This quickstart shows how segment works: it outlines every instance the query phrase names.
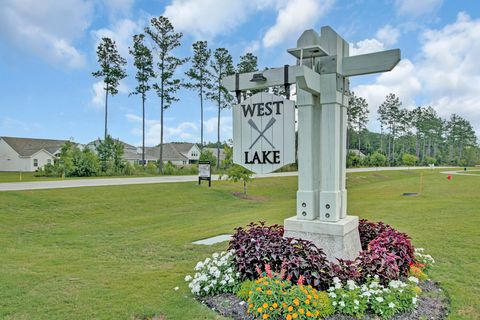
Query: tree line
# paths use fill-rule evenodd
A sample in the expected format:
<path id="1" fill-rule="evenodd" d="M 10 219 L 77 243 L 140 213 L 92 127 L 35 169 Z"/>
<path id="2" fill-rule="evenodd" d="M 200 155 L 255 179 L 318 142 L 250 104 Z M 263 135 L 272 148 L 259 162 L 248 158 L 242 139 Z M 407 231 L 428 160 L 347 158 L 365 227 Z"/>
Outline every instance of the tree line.
<path id="1" fill-rule="evenodd" d="M 447 119 L 440 117 L 432 106 L 418 106 L 411 110 L 406 109 L 397 95 L 390 93 L 378 108 L 378 120 L 380 124 L 380 133 L 371 132 L 367 130 L 369 109 L 366 100 L 352 93 L 351 99 L 348 108 L 348 149 L 356 149 L 368 156 L 377 153 L 384 156 L 384 164 L 391 166 L 399 165 L 430 164 L 471 166 L 477 164 L 480 158 L 480 152 L 475 132 L 470 122 L 457 114 L 453 114 Z M 352 152 L 349 156 L 349 165 L 362 165 L 359 155 Z"/>
<path id="2" fill-rule="evenodd" d="M 212 101 L 217 105 L 217 153 L 216 158 L 220 159 L 220 120 L 221 110 L 231 106 L 234 97 L 220 84 L 223 77 L 236 73 L 251 72 L 258 70 L 257 57 L 251 53 L 241 56 L 238 65 L 234 66 L 232 56 L 226 48 L 217 48 L 213 50 L 208 47 L 207 41 L 197 41 L 192 44 L 193 57 L 179 57 L 175 56 L 174 50 L 181 46 L 182 32 L 176 32 L 168 18 L 161 16 L 150 20 L 150 24 L 144 28 L 144 33 L 134 35 L 129 52 L 133 58 L 133 64 L 136 70 L 135 77 L 137 85 L 130 95 L 137 95 L 141 97 L 142 117 L 142 164 L 145 165 L 145 106 L 148 92 L 154 90 L 159 99 L 161 132 L 159 144 L 160 148 L 159 171 L 163 173 L 164 112 L 179 100 L 177 93 L 180 88 L 186 88 L 198 93 L 200 105 L 200 115 L 201 129 L 200 146 L 204 147 L 204 103 L 205 99 Z M 126 68 L 127 60 L 120 55 L 114 40 L 104 36 L 97 48 L 97 57 L 100 68 L 91 75 L 103 79 L 105 95 L 105 121 L 104 140 L 108 135 L 108 98 L 117 94 L 120 81 L 127 76 Z M 176 68 L 188 62 L 191 66 L 185 73 L 186 79 L 179 77 Z M 217 161 L 217 168 L 221 165 Z"/>

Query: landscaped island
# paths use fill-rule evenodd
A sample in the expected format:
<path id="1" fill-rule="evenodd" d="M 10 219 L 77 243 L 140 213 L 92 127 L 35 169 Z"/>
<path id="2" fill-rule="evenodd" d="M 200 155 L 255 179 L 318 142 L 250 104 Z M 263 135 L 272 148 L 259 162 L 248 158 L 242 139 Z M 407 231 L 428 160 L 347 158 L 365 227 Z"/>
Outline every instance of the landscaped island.
<path id="1" fill-rule="evenodd" d="M 446 300 L 439 292 L 433 282 L 424 283 L 428 278 L 426 273 L 435 262 L 431 256 L 424 253 L 424 248 L 413 248 L 409 236 L 382 222 L 375 223 L 360 219 L 359 230 L 363 252 L 354 260 L 338 260 L 330 263 L 322 250 L 309 241 L 283 237 L 283 227 L 279 225 L 267 226 L 262 222 L 258 224 L 252 223 L 246 228 L 237 228 L 227 252 L 215 253 L 210 257 L 197 263 L 194 276 L 188 275 L 185 278 L 192 293 L 209 306 L 227 316 L 231 316 L 237 319 L 316 319 L 321 318 L 342 319 L 346 316 L 358 318 L 376 316 L 387 319 L 404 314 L 404 319 L 427 317 L 431 319 L 442 319 L 446 313 Z M 437 293 L 433 299 L 433 305 L 417 307 L 423 289 Z M 415 316 L 410 312 L 417 308 Z"/>

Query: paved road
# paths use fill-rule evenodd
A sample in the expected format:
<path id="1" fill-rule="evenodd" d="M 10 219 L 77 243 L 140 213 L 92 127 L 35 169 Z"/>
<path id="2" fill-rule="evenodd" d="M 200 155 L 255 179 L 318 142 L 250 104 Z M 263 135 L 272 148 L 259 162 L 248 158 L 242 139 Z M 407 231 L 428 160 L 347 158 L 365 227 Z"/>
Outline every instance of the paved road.
<path id="1" fill-rule="evenodd" d="M 474 170 L 462 171 L 459 167 L 459 170 L 451 171 L 447 171 L 439 172 L 443 174 L 453 175 L 457 175 L 472 176 L 480 176 L 480 170 Z M 475 173 L 471 174 L 471 172 L 477 172 L 479 173 Z"/>
<path id="2" fill-rule="evenodd" d="M 0 183 L 0 191 L 36 190 L 45 189 L 67 188 L 80 187 L 105 186 L 144 184 L 170 183 L 185 182 L 191 182 L 198 181 L 197 176 L 163 176 L 159 177 L 143 177 L 121 178 L 106 178 L 84 179 L 46 181 L 20 182 Z M 347 172 L 365 172 L 376 171 L 399 170 L 405 170 L 428 169 L 428 167 L 383 167 L 379 168 L 355 168 L 347 169 Z M 281 173 L 261 174 L 254 175 L 254 178 L 281 177 L 290 176 L 297 176 L 298 172 L 285 172 Z M 212 180 L 218 180 L 218 175 L 213 175 Z"/>

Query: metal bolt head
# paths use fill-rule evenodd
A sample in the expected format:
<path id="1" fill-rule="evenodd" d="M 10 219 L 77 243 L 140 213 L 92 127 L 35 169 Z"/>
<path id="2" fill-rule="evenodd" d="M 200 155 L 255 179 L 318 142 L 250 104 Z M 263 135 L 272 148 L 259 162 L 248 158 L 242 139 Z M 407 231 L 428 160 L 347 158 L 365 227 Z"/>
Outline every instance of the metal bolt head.
<path id="1" fill-rule="evenodd" d="M 325 215 L 326 218 L 329 218 L 330 216 L 329 212 L 328 214 L 327 212 Z"/>
<path id="2" fill-rule="evenodd" d="M 302 204 L 302 207 L 306 208 L 304 207 L 306 207 L 306 203 L 304 201 Z"/>
<path id="3" fill-rule="evenodd" d="M 328 204 L 325 205 L 326 209 L 330 209 L 330 205 Z"/>
<path id="4" fill-rule="evenodd" d="M 307 214 L 304 210 L 302 213 L 303 216 L 306 216 Z"/>

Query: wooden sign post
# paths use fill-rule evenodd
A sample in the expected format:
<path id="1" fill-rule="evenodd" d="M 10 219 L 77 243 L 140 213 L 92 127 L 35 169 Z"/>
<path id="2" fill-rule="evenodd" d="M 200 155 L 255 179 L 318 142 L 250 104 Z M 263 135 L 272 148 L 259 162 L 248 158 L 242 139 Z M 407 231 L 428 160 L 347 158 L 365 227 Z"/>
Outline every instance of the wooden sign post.
<path id="1" fill-rule="evenodd" d="M 298 131 L 298 168 L 297 215 L 285 220 L 285 236 L 311 240 L 325 251 L 330 260 L 337 258 L 354 259 L 361 250 L 358 229 L 358 216 L 347 216 L 346 163 L 347 107 L 350 98 L 348 77 L 388 71 L 392 70 L 400 60 L 400 49 L 355 56 L 349 56 L 349 44 L 330 27 L 324 26 L 319 36 L 314 30 L 306 30 L 297 41 L 297 47 L 287 51 L 297 59 L 297 65 L 286 68 L 269 69 L 261 74 L 255 73 L 248 73 L 227 77 L 223 81 L 224 87 L 231 91 L 239 92 L 247 90 L 261 89 L 273 86 L 297 83 Z M 271 163 L 257 163 L 253 168 L 255 172 L 271 172 Z M 270 150 L 269 142 L 264 142 L 257 151 Z M 263 123 L 261 129 L 257 126 L 258 131 L 252 128 L 259 135 L 264 128 Z M 238 136 L 234 135 L 234 153 Z"/>

